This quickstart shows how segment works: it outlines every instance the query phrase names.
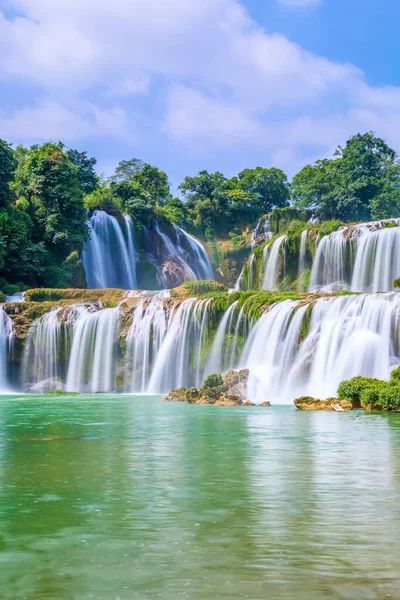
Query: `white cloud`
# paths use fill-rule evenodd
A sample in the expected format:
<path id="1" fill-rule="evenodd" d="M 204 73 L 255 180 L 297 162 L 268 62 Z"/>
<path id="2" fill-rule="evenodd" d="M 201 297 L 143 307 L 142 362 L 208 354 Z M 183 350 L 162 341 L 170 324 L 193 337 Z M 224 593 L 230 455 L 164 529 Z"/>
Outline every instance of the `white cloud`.
<path id="1" fill-rule="evenodd" d="M 361 71 L 352 65 L 334 62 L 306 51 L 283 36 L 267 32 L 251 19 L 237 0 L 114 0 L 111 11 L 109 0 L 8 0 L 22 16 L 10 21 L 0 14 L 0 79 L 3 86 L 15 83 L 31 84 L 39 93 L 17 111 L 3 110 L 0 114 L 0 137 L 28 140 L 49 138 L 69 141 L 100 137 L 118 140 L 128 144 L 149 143 L 147 136 L 159 145 L 161 136 L 186 148 L 222 149 L 226 152 L 247 152 L 254 149 L 284 164 L 298 164 L 299 156 L 323 154 L 358 130 L 375 129 L 400 149 L 400 87 L 368 87 Z M 300 6 L 316 4 L 318 0 L 279 0 L 287 5 Z"/>

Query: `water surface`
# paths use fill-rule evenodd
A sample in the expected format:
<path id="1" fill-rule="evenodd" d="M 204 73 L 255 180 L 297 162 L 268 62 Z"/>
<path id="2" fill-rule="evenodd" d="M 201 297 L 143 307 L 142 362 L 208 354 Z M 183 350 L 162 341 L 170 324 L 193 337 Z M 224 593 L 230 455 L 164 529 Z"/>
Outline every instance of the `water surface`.
<path id="1" fill-rule="evenodd" d="M 0 599 L 126 600 L 134 598 L 193 599 L 310 600 L 325 599 L 370 600 L 400 597 L 400 415 L 348 413 L 301 413 L 290 407 L 224 409 L 212 407 L 161 403 L 158 398 L 97 396 L 48 399 L 16 396 L 0 398 Z"/>

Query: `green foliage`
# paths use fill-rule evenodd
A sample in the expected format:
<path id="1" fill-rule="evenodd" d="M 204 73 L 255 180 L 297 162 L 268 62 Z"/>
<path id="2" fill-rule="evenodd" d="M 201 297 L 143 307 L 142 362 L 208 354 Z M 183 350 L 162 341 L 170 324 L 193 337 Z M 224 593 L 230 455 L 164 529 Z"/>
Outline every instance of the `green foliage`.
<path id="1" fill-rule="evenodd" d="M 333 159 L 318 160 L 314 165 L 306 165 L 292 180 L 292 197 L 298 207 L 307 208 L 314 211 L 324 219 L 340 219 L 346 221 L 353 221 L 388 218 L 400 214 L 400 166 L 396 153 L 382 139 L 375 137 L 371 131 L 365 134 L 358 134 L 349 139 L 344 148 L 338 146 Z"/>
<path id="2" fill-rule="evenodd" d="M 88 211 L 93 212 L 96 210 L 102 210 L 112 215 L 120 214 L 121 210 L 120 199 L 114 195 L 109 187 L 103 185 L 91 193 L 87 194 L 84 198 L 84 206 Z"/>
<path id="3" fill-rule="evenodd" d="M 221 374 L 217 374 L 215 373 L 208 376 L 207 376 L 203 382 L 202 387 L 207 388 L 214 388 L 221 387 L 225 384 L 223 384 L 223 380 Z"/>
<path id="4" fill-rule="evenodd" d="M 57 252 L 65 256 L 85 242 L 88 236 L 85 211 L 83 201 L 83 194 L 78 175 L 79 168 L 70 161 L 61 144 L 46 143 L 42 146 L 33 146 L 27 153 L 25 162 L 16 174 L 17 180 L 24 189 L 31 206 L 30 211 L 35 228 L 36 237 L 45 242 Z"/>
<path id="5" fill-rule="evenodd" d="M 390 377 L 390 381 L 396 383 L 400 383 L 400 366 L 399 366 L 392 370 Z"/>
<path id="6" fill-rule="evenodd" d="M 341 383 L 338 389 L 338 396 L 339 400 L 349 399 L 355 407 L 362 407 L 368 410 L 372 410 L 395 411 L 400 409 L 400 366 L 393 371 L 389 382 L 371 378 L 359 377 L 355 377 L 352 379 Z"/>
<path id="7" fill-rule="evenodd" d="M 0 207 L 6 207 L 11 199 L 11 190 L 10 185 L 12 181 L 17 164 L 11 145 L 0 138 Z"/>
<path id="8" fill-rule="evenodd" d="M 375 385 L 380 380 L 358 376 L 351 379 L 352 380 L 343 381 L 339 386 L 337 393 L 339 400 L 350 400 L 354 405 L 359 405 L 361 396 L 366 388 L 370 387 Z"/>
<path id="9" fill-rule="evenodd" d="M 292 206 L 281 208 L 275 208 L 269 215 L 272 233 L 276 234 L 285 232 L 292 223 L 294 221 L 301 224 L 301 230 L 305 229 L 304 224 L 308 222 L 312 215 L 312 211 L 297 208 Z"/>
<path id="10" fill-rule="evenodd" d="M 183 283 L 180 287 L 171 290 L 171 297 L 180 297 L 184 296 L 188 297 L 193 296 L 202 296 L 206 294 L 213 294 L 221 292 L 226 292 L 227 288 L 222 284 L 216 281 L 192 281 Z"/>
<path id="11" fill-rule="evenodd" d="M 99 178 L 95 171 L 95 166 L 97 162 L 95 158 L 89 158 L 86 151 L 80 153 L 78 150 L 68 149 L 66 155 L 72 164 L 74 164 L 77 168 L 77 175 L 83 194 L 89 194 L 95 191 L 95 190 L 99 185 Z"/>
<path id="12" fill-rule="evenodd" d="M 394 288 L 399 289 L 400 287 L 400 278 L 398 278 L 394 280 L 392 285 L 393 285 Z"/>

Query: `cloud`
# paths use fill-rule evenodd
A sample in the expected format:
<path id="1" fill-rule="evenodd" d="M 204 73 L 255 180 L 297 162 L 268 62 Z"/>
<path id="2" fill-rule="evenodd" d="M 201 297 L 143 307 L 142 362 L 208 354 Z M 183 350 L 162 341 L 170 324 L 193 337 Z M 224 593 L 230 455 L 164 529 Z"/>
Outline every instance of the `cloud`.
<path id="1" fill-rule="evenodd" d="M 19 16 L 7 19 L 0 11 L 0 83 L 3 88 L 24 85 L 34 90 L 26 102 L 19 100 L 17 109 L 3 101 L 0 117 L 0 137 L 32 141 L 50 138 L 67 140 L 106 139 L 137 147 L 157 150 L 167 143 L 184 156 L 201 148 L 203 152 L 223 149 L 225 154 L 248 155 L 254 151 L 266 162 L 274 160 L 298 166 L 301 158 L 324 154 L 358 130 L 374 129 L 400 149 L 400 87 L 372 87 L 367 84 L 363 73 L 353 65 L 335 62 L 308 52 L 279 33 L 268 33 L 251 19 L 239 0 L 114 0 L 112 10 L 107 0 L 8 0 Z M 316 4 L 317 0 L 279 0 L 286 5 L 301 6 Z"/>

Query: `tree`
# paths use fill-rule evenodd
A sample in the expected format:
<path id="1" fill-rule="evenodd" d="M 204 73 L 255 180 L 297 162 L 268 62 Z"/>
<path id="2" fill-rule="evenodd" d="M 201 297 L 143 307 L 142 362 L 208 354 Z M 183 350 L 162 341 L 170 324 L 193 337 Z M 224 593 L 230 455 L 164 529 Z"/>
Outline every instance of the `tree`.
<path id="1" fill-rule="evenodd" d="M 239 188 L 252 198 L 252 206 L 255 212 L 260 216 L 269 212 L 274 208 L 289 206 L 290 194 L 290 190 L 288 180 L 286 175 L 282 170 L 275 168 L 268 168 L 258 167 L 254 169 L 246 169 L 239 173 L 238 178 Z"/>
<path id="2" fill-rule="evenodd" d="M 62 144 L 47 143 L 41 146 L 33 146 L 27 154 L 26 160 L 17 174 L 18 182 L 24 187 L 30 206 L 30 212 L 35 226 L 35 236 L 38 240 L 42 240 L 63 255 L 79 247 L 87 240 L 88 232 L 86 221 L 86 214 L 83 202 L 83 195 L 78 175 L 78 167 L 72 163 L 67 154 L 63 152 Z"/>
<path id="3" fill-rule="evenodd" d="M 142 170 L 145 164 L 142 160 L 134 158 L 128 161 L 123 160 L 119 162 L 114 174 L 110 177 L 110 181 L 116 184 L 124 182 L 128 182 L 132 180 L 133 176 L 138 173 Z"/>
<path id="4" fill-rule="evenodd" d="M 6 207 L 10 202 L 12 197 L 12 193 L 10 185 L 13 179 L 15 170 L 17 165 L 11 145 L 0 138 L 0 206 Z"/>
<path id="5" fill-rule="evenodd" d="M 400 208 L 398 191 L 400 187 L 400 174 L 398 158 L 395 152 L 380 138 L 375 137 L 371 131 L 365 134 L 358 134 L 349 139 L 344 148 L 338 147 L 332 160 L 326 159 L 304 167 L 292 180 L 292 196 L 297 206 L 313 210 L 324 219 L 337 218 L 346 221 L 368 220 L 372 218 L 385 218 L 399 215 Z"/>
<path id="6" fill-rule="evenodd" d="M 337 160 L 324 159 L 318 161 L 313 165 L 306 165 L 293 179 L 291 185 L 292 198 L 298 208 L 308 209 L 313 211 L 317 214 L 324 220 L 330 220 L 340 218 L 337 197 L 337 190 L 339 186 L 339 174 L 337 168 Z"/>
<path id="7" fill-rule="evenodd" d="M 187 176 L 179 187 L 179 189 L 185 197 L 189 204 L 191 204 L 208 199 L 215 199 L 216 195 L 224 190 L 227 180 L 221 172 L 210 173 L 206 170 L 201 170 L 197 176 L 191 177 Z"/>
<path id="8" fill-rule="evenodd" d="M 99 185 L 99 178 L 95 171 L 95 166 L 97 162 L 95 158 L 89 158 L 86 151 L 80 152 L 77 150 L 69 149 L 66 153 L 69 159 L 77 168 L 77 175 L 83 194 L 88 194 L 93 192 Z"/>

